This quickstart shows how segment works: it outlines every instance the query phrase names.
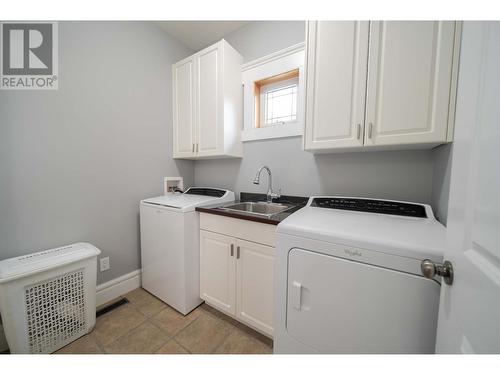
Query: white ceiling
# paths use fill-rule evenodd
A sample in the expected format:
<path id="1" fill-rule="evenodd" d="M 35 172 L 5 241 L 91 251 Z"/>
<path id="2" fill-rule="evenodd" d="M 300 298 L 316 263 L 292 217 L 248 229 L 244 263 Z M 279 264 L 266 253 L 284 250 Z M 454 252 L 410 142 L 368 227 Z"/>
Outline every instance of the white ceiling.
<path id="1" fill-rule="evenodd" d="M 226 35 L 236 30 L 249 23 L 248 21 L 162 21 L 157 23 L 159 26 L 172 36 L 179 40 L 194 51 L 201 49 L 221 39 Z"/>

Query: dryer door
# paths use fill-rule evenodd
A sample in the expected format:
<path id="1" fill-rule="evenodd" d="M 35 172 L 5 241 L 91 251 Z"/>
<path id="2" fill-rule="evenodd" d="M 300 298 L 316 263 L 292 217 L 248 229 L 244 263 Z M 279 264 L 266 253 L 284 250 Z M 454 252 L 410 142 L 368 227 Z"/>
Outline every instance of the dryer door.
<path id="1" fill-rule="evenodd" d="M 434 353 L 440 286 L 437 282 L 415 275 L 295 248 L 289 252 L 288 273 L 287 332 L 297 340 L 321 353 Z"/>

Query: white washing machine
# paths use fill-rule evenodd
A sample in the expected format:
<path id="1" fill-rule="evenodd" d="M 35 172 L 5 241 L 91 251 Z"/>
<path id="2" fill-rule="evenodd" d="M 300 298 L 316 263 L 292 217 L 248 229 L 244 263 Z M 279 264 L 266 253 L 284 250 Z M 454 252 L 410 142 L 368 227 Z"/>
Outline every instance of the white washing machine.
<path id="1" fill-rule="evenodd" d="M 426 259 L 441 263 L 445 242 L 445 227 L 436 220 L 430 206 L 405 202 L 341 197 L 311 197 L 307 205 L 281 222 L 277 229 L 277 256 L 275 272 L 275 326 L 274 353 L 434 353 L 440 290 L 440 280 L 423 278 L 421 271 L 421 262 Z"/>
<path id="2" fill-rule="evenodd" d="M 194 211 L 196 207 L 232 202 L 236 199 L 233 191 L 211 188 L 192 187 L 182 194 L 176 193 L 170 193 L 166 195 L 142 200 L 140 206 L 141 255 L 142 281 L 142 287 L 180 312 L 185 315 L 202 303 L 199 290 L 199 214 Z"/>

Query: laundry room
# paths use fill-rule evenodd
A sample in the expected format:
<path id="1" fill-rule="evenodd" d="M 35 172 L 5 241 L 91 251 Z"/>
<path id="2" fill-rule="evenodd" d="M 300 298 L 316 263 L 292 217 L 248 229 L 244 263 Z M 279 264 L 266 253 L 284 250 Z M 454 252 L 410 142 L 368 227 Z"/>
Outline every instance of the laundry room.
<path id="1" fill-rule="evenodd" d="M 110 366 L 120 353 L 141 363 L 154 354 L 162 361 L 216 360 L 222 367 L 231 357 L 259 367 L 269 360 L 279 367 L 284 360 L 343 361 L 349 369 L 355 357 L 368 361 L 388 355 L 402 366 L 418 369 L 419 361 L 447 367 L 446 354 L 500 354 L 500 331 L 496 328 L 500 309 L 500 168 L 500 49 L 500 12 L 483 6 L 472 16 L 465 7 L 460 12 L 422 8 L 418 15 L 389 5 L 366 14 L 355 7 L 340 15 L 316 3 L 308 12 L 258 1 L 253 12 L 243 17 L 229 1 L 225 13 L 188 1 L 174 10 L 160 6 L 101 7 L 96 1 L 82 17 L 62 3 L 53 16 L 34 6 L 32 11 L 13 5 L 0 20 L 0 368 L 12 358 L 48 358 L 62 366 L 67 357 L 84 363 L 88 355 Z M 484 356 L 459 356 L 472 359 L 461 369 L 478 368 Z M 269 5 L 269 15 L 260 8 Z"/>

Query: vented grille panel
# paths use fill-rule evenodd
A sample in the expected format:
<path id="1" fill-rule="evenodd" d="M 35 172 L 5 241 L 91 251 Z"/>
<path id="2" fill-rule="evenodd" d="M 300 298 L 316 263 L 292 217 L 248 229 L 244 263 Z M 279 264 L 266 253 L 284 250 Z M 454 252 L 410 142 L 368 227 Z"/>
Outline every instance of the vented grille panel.
<path id="1" fill-rule="evenodd" d="M 86 329 L 85 314 L 84 271 L 82 269 L 65 274 L 53 279 L 43 281 L 25 288 L 25 296 L 28 339 L 31 353 L 44 353 L 72 337 L 80 334 Z"/>
<path id="2" fill-rule="evenodd" d="M 50 254 L 58 253 L 59 252 L 63 252 L 68 249 L 70 249 L 74 246 L 71 245 L 69 246 L 61 247 L 43 251 L 31 254 L 30 254 L 20 257 L 17 258 L 17 261 L 22 261 L 27 259 L 34 258 Z"/>

